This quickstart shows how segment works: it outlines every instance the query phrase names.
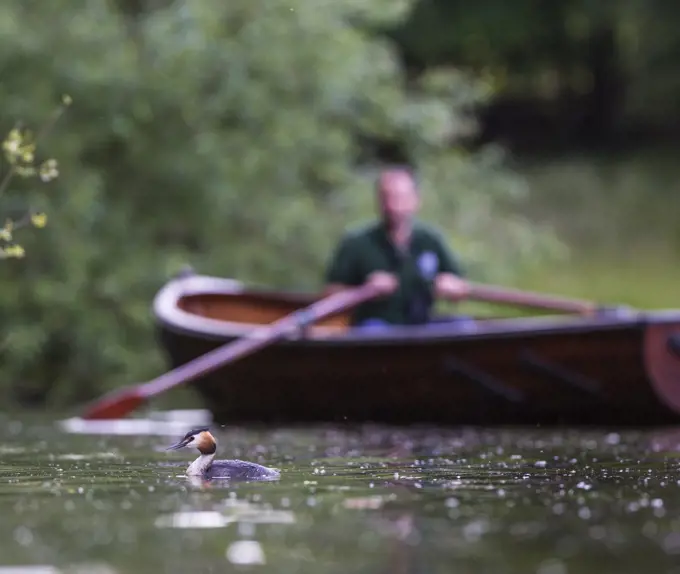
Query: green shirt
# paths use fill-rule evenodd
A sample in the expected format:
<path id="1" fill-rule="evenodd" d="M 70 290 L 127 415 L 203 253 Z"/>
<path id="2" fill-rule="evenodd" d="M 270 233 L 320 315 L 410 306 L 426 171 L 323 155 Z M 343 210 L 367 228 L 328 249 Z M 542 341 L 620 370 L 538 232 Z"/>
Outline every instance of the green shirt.
<path id="1" fill-rule="evenodd" d="M 446 246 L 438 231 L 422 223 L 415 223 L 408 248 L 402 252 L 392 245 L 382 221 L 351 231 L 347 232 L 341 240 L 332 257 L 326 272 L 326 282 L 355 286 L 362 285 L 373 271 L 387 271 L 397 276 L 400 287 L 392 294 L 369 301 L 356 307 L 352 315 L 352 324 L 371 318 L 381 319 L 392 324 L 414 324 L 426 322 L 433 303 L 433 283 L 437 273 L 451 273 L 462 275 L 458 262 Z"/>

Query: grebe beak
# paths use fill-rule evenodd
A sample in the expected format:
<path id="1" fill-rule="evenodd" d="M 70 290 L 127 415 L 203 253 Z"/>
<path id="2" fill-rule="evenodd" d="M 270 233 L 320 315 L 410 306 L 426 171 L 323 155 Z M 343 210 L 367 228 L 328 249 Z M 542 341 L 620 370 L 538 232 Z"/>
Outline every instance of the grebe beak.
<path id="1" fill-rule="evenodd" d="M 189 441 L 185 439 L 173 445 L 169 446 L 166 450 L 178 450 L 187 446 Z"/>

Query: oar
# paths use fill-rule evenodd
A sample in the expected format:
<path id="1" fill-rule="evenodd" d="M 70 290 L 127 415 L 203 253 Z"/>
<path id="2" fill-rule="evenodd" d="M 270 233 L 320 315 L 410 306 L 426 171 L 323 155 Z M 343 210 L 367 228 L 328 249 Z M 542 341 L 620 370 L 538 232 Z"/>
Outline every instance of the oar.
<path id="1" fill-rule="evenodd" d="M 374 287 L 366 285 L 360 287 L 335 293 L 268 325 L 258 328 L 245 337 L 227 344 L 211 351 L 194 360 L 168 372 L 149 382 L 116 390 L 102 397 L 86 409 L 82 419 L 120 419 L 149 399 L 175 387 L 179 386 L 274 343 L 291 333 L 336 313 L 345 311 L 366 300 L 376 297 L 380 292 Z"/>
<path id="2" fill-rule="evenodd" d="M 520 306 L 539 308 L 567 313 L 574 313 L 586 315 L 591 315 L 603 308 L 593 302 L 541 294 L 533 292 L 476 283 L 470 283 L 471 290 L 466 298 L 485 302 L 506 304 Z"/>

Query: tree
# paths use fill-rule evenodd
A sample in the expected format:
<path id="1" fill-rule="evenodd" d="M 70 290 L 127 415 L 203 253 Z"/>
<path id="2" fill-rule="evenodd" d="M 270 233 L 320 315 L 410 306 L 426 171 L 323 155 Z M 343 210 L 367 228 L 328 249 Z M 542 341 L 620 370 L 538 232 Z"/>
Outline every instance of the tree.
<path id="1" fill-rule="evenodd" d="M 52 135 L 51 146 L 59 151 L 61 173 L 56 192 L 40 196 L 54 223 L 42 233 L 25 240 L 32 258 L 0 269 L 5 331 L 3 381 L 19 381 L 24 397 L 42 397 L 48 388 L 55 402 L 82 400 L 103 388 L 152 376 L 165 367 L 155 349 L 149 305 L 156 290 L 182 265 L 189 262 L 199 271 L 285 287 L 317 289 L 326 258 L 344 227 L 373 213 L 371 170 L 379 160 L 372 147 L 390 142 L 421 169 L 428 215 L 448 229 L 468 268 L 479 276 L 501 278 L 534 260 L 551 241 L 519 217 L 500 217 L 498 207 L 521 198 L 524 184 L 505 169 L 495 149 L 471 155 L 455 149 L 455 141 L 475 127 L 468 108 L 487 93 L 485 84 L 454 70 L 435 70 L 413 83 L 407 82 L 391 43 L 370 33 L 368 28 L 405 18 L 411 2 L 342 0 L 251 0 L 156 3 L 124 14 L 105 1 L 75 7 L 65 0 L 35 5 L 19 0 L 9 0 L 0 6 L 0 22 L 17 22 L 0 34 L 0 61 L 15 80 L 10 94 L 3 85 L 6 116 L 39 117 L 58 93 L 69 93 L 79 104 L 70 112 L 68 130 Z"/>

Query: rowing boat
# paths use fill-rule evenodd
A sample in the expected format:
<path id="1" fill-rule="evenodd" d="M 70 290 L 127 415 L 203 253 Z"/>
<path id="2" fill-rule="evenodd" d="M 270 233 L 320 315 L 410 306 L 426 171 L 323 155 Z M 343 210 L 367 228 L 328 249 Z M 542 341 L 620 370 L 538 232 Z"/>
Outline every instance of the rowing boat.
<path id="1" fill-rule="evenodd" d="M 569 315 L 543 315 L 527 317 L 480 318 L 471 324 L 443 323 L 433 326 L 404 326 L 378 332 L 350 327 L 348 313 L 337 314 L 238 361 L 195 380 L 192 385 L 219 424 L 253 424 L 360 423 L 470 425 L 528 424 L 660 425 L 680 422 L 680 310 L 646 311 L 614 308 L 588 317 Z M 252 287 L 235 280 L 189 273 L 173 278 L 160 289 L 152 303 L 161 345 L 174 369 L 229 341 L 255 335 L 258 327 L 274 321 L 319 299 L 315 294 L 286 292 Z"/>

